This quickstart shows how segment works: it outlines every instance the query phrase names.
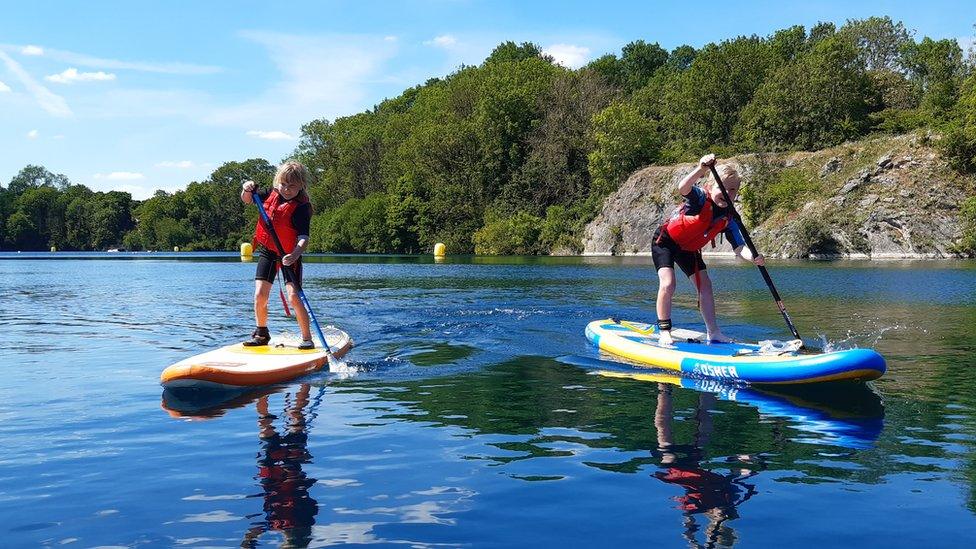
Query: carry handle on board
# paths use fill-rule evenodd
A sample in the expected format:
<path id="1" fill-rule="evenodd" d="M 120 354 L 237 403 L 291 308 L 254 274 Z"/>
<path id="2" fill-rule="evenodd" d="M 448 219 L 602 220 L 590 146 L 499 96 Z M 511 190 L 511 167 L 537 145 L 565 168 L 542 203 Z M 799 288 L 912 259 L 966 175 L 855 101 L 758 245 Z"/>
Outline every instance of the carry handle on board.
<path id="1" fill-rule="evenodd" d="M 719 175 L 714 162 L 708 165 L 711 172 L 721 192 L 734 219 L 738 225 L 741 234 L 753 257 L 758 257 L 759 254 L 740 216 L 734 207 L 733 202 L 724 185 Z M 794 338 L 801 341 L 801 348 L 803 348 L 802 344 L 802 340 L 790 317 L 766 268 L 761 265 L 757 265 L 759 270 Z"/>
<path id="2" fill-rule="evenodd" d="M 330 361 L 334 359 L 330 348 L 315 316 L 311 306 L 299 282 L 295 276 L 291 267 L 282 263 L 282 273 L 286 281 L 293 283 L 302 303 L 307 311 L 320 339 Z M 257 192 L 252 192 L 252 197 L 254 202 L 257 206 L 261 219 L 272 238 L 278 251 L 280 256 L 284 257 L 286 254 L 266 211 L 265 210 L 261 199 Z"/>

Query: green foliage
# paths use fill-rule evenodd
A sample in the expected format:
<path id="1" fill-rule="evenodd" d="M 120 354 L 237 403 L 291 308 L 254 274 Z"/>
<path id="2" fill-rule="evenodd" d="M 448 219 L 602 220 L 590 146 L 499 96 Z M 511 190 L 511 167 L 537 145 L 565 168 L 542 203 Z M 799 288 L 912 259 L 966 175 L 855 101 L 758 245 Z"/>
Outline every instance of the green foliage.
<path id="1" fill-rule="evenodd" d="M 605 196 L 616 189 L 622 179 L 635 169 L 653 162 L 656 158 L 660 149 L 661 139 L 656 122 L 643 116 L 636 107 L 628 102 L 615 102 L 592 118 L 594 148 L 588 157 L 589 170 L 593 181 L 593 192 L 599 197 Z"/>
<path id="2" fill-rule="evenodd" d="M 768 42 L 758 37 L 741 37 L 718 44 L 709 44 L 700 50 L 689 68 L 665 92 L 665 101 L 668 106 L 663 118 L 663 125 L 674 149 L 693 156 L 710 147 L 732 144 L 734 129 L 738 121 L 740 112 L 748 103 L 775 63 L 776 58 Z"/>
<path id="3" fill-rule="evenodd" d="M 901 22 L 895 22 L 888 16 L 856 20 L 848 20 L 838 32 L 839 37 L 847 41 L 856 49 L 860 63 L 867 71 L 882 71 L 895 72 L 902 68 L 901 54 L 904 49 L 913 43 L 910 33 Z"/>
<path id="4" fill-rule="evenodd" d="M 540 218 L 524 211 L 519 211 L 508 217 L 503 217 L 493 211 L 485 215 L 485 225 L 474 234 L 475 253 L 486 255 L 531 255 L 539 252 L 539 238 L 543 222 Z"/>
<path id="5" fill-rule="evenodd" d="M 835 255 L 842 252 L 842 246 L 833 236 L 830 231 L 830 227 L 822 220 L 813 218 L 806 218 L 798 223 L 794 243 L 800 251 L 800 257 L 806 258 L 812 255 Z"/>
<path id="6" fill-rule="evenodd" d="M 390 252 L 389 231 L 386 221 L 386 214 L 388 207 L 388 197 L 383 193 L 373 193 L 362 199 L 351 199 L 338 207 L 313 218 L 311 229 L 309 250 L 315 252 L 331 252 L 335 253 L 350 252 L 381 253 Z"/>
<path id="7" fill-rule="evenodd" d="M 787 212 L 795 210 L 821 190 L 818 181 L 809 173 L 797 168 L 776 170 L 760 158 L 751 168 L 751 174 L 741 191 L 741 200 L 743 204 L 743 215 L 750 226 L 759 225 L 777 212 Z"/>
<path id="8" fill-rule="evenodd" d="M 764 82 L 742 114 L 742 125 L 739 133 L 744 141 L 765 150 L 815 149 L 834 145 L 864 133 L 869 124 L 869 106 L 872 95 L 871 83 L 859 66 L 856 49 L 840 39 L 825 39 L 794 61 L 779 68 Z"/>
<path id="9" fill-rule="evenodd" d="M 976 196 L 971 196 L 962 203 L 960 210 L 960 219 L 962 226 L 962 236 L 957 245 L 953 248 L 953 252 L 962 255 L 972 257 L 976 256 Z"/>
<path id="10" fill-rule="evenodd" d="M 960 87 L 965 76 L 965 67 L 962 60 L 962 51 L 957 41 L 953 39 L 933 40 L 927 37 L 920 42 L 906 44 L 902 51 L 902 62 L 908 70 L 911 79 L 922 93 L 921 107 L 935 120 L 944 120 L 951 112 L 959 96 Z"/>
<path id="11" fill-rule="evenodd" d="M 953 116 L 946 126 L 943 139 L 940 144 L 943 153 L 953 168 L 963 172 L 976 173 L 976 74 L 968 78 L 962 87 L 961 96 L 953 112 Z"/>

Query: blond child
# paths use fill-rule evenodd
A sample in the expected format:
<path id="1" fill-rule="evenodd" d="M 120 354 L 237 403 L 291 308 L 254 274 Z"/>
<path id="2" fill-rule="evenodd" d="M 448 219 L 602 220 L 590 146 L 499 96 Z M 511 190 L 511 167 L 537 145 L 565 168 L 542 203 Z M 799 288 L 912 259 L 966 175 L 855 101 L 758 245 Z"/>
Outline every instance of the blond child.
<path id="1" fill-rule="evenodd" d="M 315 347 L 311 337 L 309 316 L 301 302 L 297 290 L 301 287 L 302 273 L 301 257 L 308 245 L 312 210 L 308 192 L 309 172 L 300 162 L 289 160 L 279 166 L 274 177 L 273 190 L 258 193 L 284 252 L 282 256 L 268 229 L 259 218 L 254 237 L 257 246 L 258 258 L 255 280 L 254 307 L 256 327 L 250 340 L 243 342 L 245 346 L 265 346 L 271 340 L 267 325 L 269 296 L 280 264 L 291 268 L 295 280 L 286 279 L 287 294 L 299 324 L 303 340 L 299 349 L 311 349 Z M 241 200 L 245 203 L 253 203 L 252 194 L 258 189 L 254 181 L 247 181 L 242 185 Z"/>
<path id="2" fill-rule="evenodd" d="M 716 321 L 713 288 L 700 250 L 721 233 L 733 246 L 736 256 L 761 266 L 765 264 L 763 256 L 754 257 L 745 245 L 741 232 L 719 187 L 712 177 L 701 189 L 695 185 L 717 163 L 714 153 L 701 157 L 696 169 L 685 176 L 678 184 L 678 192 L 684 199 L 678 212 L 655 231 L 652 248 L 652 258 L 659 277 L 659 285 L 656 308 L 658 317 L 659 344 L 669 345 L 673 344 L 671 314 L 673 294 L 676 286 L 674 268 L 675 263 L 692 280 L 699 294 L 699 308 L 706 326 L 709 342 L 726 343 L 732 341 L 722 333 Z M 716 167 L 731 199 L 734 200 L 741 183 L 739 175 L 731 165 L 723 164 Z"/>

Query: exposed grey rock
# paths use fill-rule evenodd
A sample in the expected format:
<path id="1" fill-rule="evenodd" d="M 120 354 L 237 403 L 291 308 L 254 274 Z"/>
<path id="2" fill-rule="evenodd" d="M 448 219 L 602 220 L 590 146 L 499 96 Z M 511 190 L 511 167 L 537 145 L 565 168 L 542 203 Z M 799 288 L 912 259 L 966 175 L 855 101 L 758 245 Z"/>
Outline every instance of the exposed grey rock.
<path id="1" fill-rule="evenodd" d="M 852 179 L 847 182 L 840 190 L 839 192 L 841 195 L 849 193 L 860 185 L 861 181 L 857 179 Z"/>
<path id="2" fill-rule="evenodd" d="M 837 157 L 833 157 L 826 162 L 823 166 L 820 171 L 820 177 L 823 178 L 827 176 L 840 170 L 841 166 L 841 160 Z"/>
<path id="3" fill-rule="evenodd" d="M 891 166 L 892 162 L 892 156 L 890 153 L 881 157 L 877 162 L 877 167 L 883 170 Z"/>

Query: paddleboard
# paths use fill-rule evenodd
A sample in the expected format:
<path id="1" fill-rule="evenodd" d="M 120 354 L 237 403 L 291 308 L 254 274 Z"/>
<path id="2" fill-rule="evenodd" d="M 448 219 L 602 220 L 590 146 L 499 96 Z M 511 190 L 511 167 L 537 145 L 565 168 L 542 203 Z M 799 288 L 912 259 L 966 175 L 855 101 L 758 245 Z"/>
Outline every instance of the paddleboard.
<path id="1" fill-rule="evenodd" d="M 186 388 L 237 389 L 267 385 L 288 381 L 318 370 L 328 364 L 328 355 L 324 349 L 301 350 L 297 348 L 297 342 L 287 341 L 280 338 L 273 338 L 268 346 L 246 347 L 240 343 L 230 345 L 185 359 L 166 368 L 161 374 L 160 383 L 164 388 L 173 389 Z M 341 358 L 354 345 L 348 334 L 334 327 L 326 327 L 323 331 L 334 358 Z"/>
<path id="2" fill-rule="evenodd" d="M 607 319 L 594 321 L 587 325 L 585 333 L 591 343 L 607 353 L 633 361 L 635 368 L 655 367 L 689 376 L 755 384 L 794 384 L 833 381 L 868 381 L 881 377 L 886 370 L 885 359 L 872 349 L 852 349 L 823 353 L 807 354 L 772 344 L 707 343 L 703 333 L 687 330 L 672 330 L 674 344 L 669 346 L 660 345 L 654 324 Z"/>

